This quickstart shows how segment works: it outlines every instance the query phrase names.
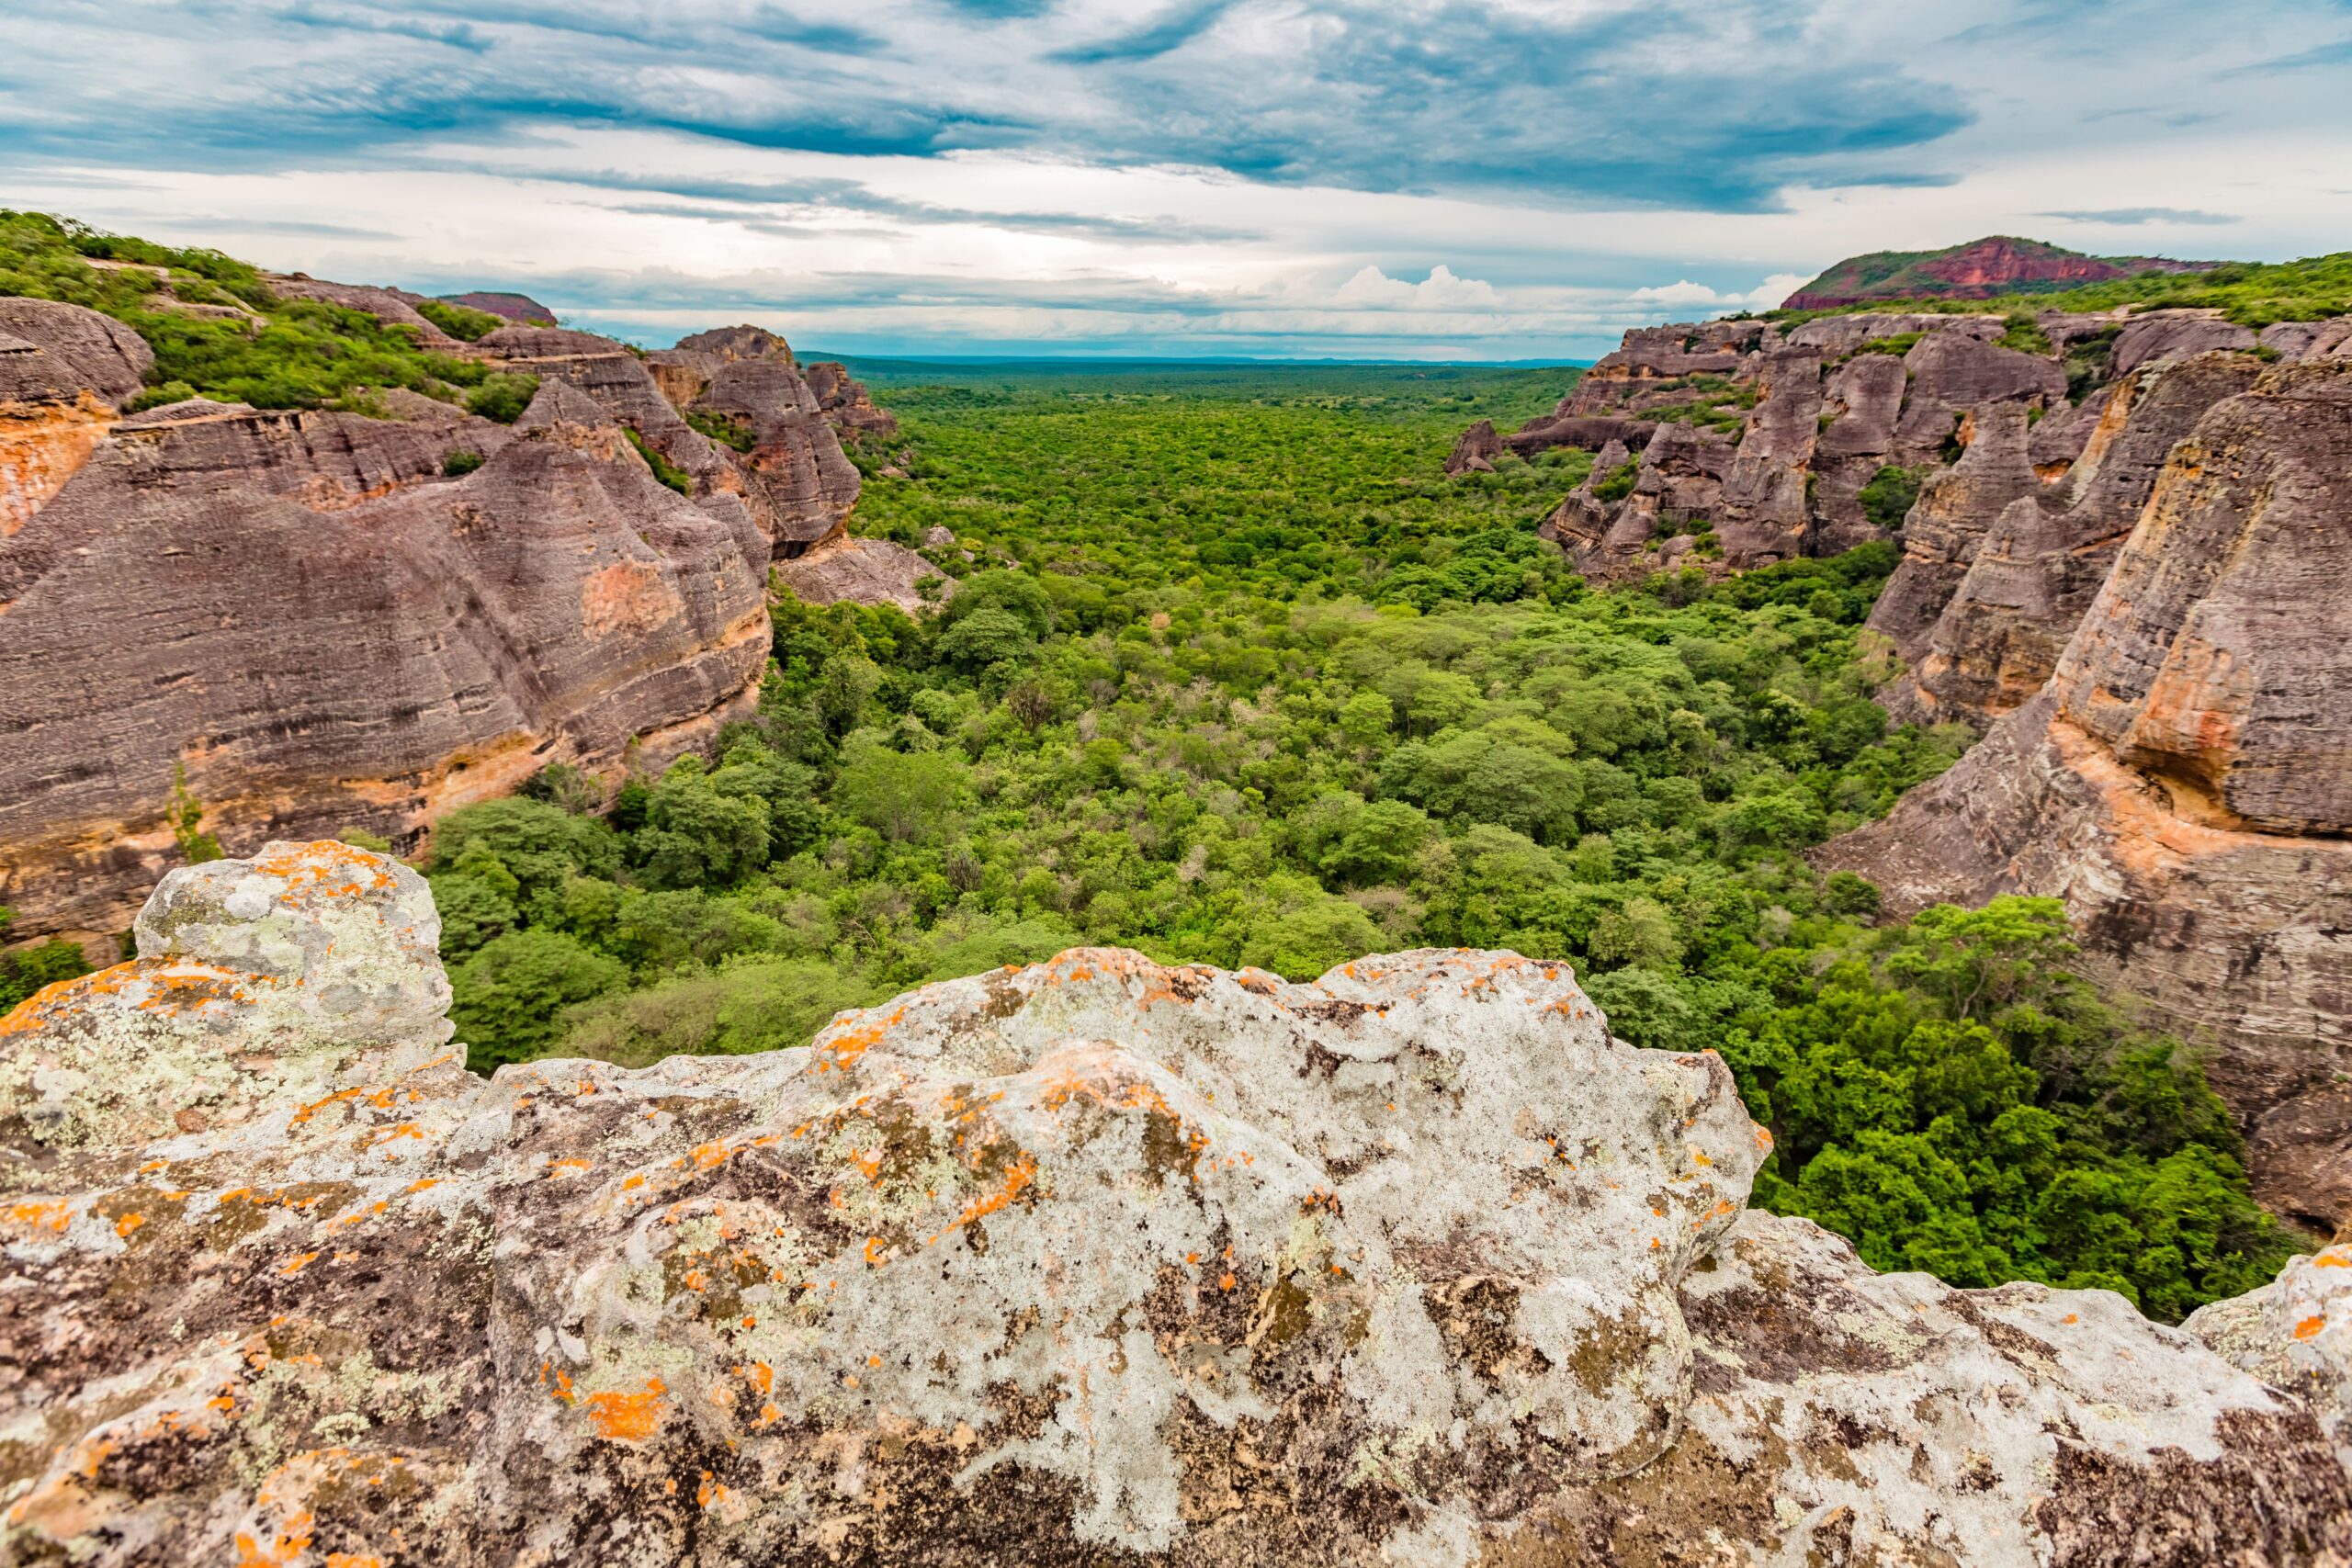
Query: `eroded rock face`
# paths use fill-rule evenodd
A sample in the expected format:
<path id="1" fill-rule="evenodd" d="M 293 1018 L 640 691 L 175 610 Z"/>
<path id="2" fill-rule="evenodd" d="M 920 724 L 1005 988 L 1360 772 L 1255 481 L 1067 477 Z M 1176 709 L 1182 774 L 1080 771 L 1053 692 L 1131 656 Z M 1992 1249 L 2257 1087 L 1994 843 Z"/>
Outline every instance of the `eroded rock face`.
<path id="1" fill-rule="evenodd" d="M 13 535 L 79 470 L 114 421 L 116 412 L 140 390 L 154 360 L 147 344 L 130 329 L 97 312 L 69 304 L 0 296 L 0 539 Z"/>
<path id="2" fill-rule="evenodd" d="M 460 417 L 428 423 L 187 402 L 121 422 L 70 482 L 0 549 L 0 900 L 19 910 L 19 934 L 119 932 L 177 851 L 165 812 L 178 788 L 203 807 L 202 829 L 239 852 L 277 835 L 364 828 L 411 845 L 442 811 L 512 789 L 549 761 L 614 771 L 632 741 L 666 757 L 747 707 L 766 656 L 765 541 L 731 495 L 698 506 L 660 485 L 595 402 L 555 379 L 514 429 Z M 444 473 L 460 451 L 486 458 L 462 479 Z"/>
<path id="3" fill-rule="evenodd" d="M 2215 402 L 2168 456 L 2144 510 L 2040 696 L 2007 716 L 1950 773 L 1909 795 L 1888 818 L 1824 847 L 1820 859 L 1880 881 L 1893 913 L 2016 891 L 2064 897 L 2102 977 L 2148 999 L 2168 1021 L 2221 1045 L 2211 1077 L 2246 1126 L 2255 1186 L 2272 1206 L 2332 1228 L 2352 1216 L 2352 1099 L 2341 1082 L 2352 1060 L 2352 717 L 2340 698 L 2352 676 L 2352 610 L 2340 588 L 2352 566 L 2352 367 L 2322 361 L 2271 367 L 2247 392 Z"/>
<path id="4" fill-rule="evenodd" d="M 2137 368 L 2109 389 L 2101 416 L 2066 468 L 2064 486 L 2050 487 L 2040 425 L 2033 431 L 2030 457 L 2042 488 L 2019 490 L 2001 509 L 1920 647 L 1913 674 L 1883 699 L 1893 712 L 1932 721 L 1957 718 L 1980 728 L 2029 700 L 2046 682 L 2143 511 L 2170 451 L 2216 403 L 2251 389 L 2263 367 L 2250 355 L 2218 353 Z M 1905 535 L 1925 544 L 1924 531 L 1911 526 Z M 1980 498 L 1975 513 L 1996 499 Z"/>
<path id="5" fill-rule="evenodd" d="M 136 962 L 45 991 L 0 1024 L 0 1224 L 12 1269 L 0 1311 L 0 1542 L 17 1560 L 434 1563 L 1315 1563 L 2319 1561 L 2352 1549 L 2352 1486 L 2310 1408 L 2103 1292 L 1951 1291 L 1918 1275 L 1876 1277 L 1813 1225 L 1741 1212 L 1764 1146 L 1720 1061 L 1624 1047 L 1558 965 L 1465 951 L 1358 960 L 1306 987 L 1097 950 L 937 986 L 837 1019 L 805 1049 L 624 1069 L 547 1061 L 475 1078 L 447 1039 L 430 898 L 413 874 L 368 852 L 316 842 L 173 874 L 141 920 Z"/>
<path id="6" fill-rule="evenodd" d="M 747 434 L 750 450 L 739 459 L 763 500 L 763 525 L 770 535 L 777 559 L 787 559 L 840 530 L 855 502 L 860 488 L 859 473 L 842 450 L 840 431 L 783 338 L 747 324 L 692 335 L 645 361 L 663 395 L 681 411 L 722 419 Z M 844 375 L 826 378 L 843 423 L 856 417 L 854 406 L 864 395 Z"/>
<path id="7" fill-rule="evenodd" d="M 1885 311 L 1827 316 L 1792 326 L 1736 320 L 1638 329 L 1585 375 L 1551 414 L 1504 434 L 1484 421 L 1459 437 L 1446 471 L 1469 473 L 1508 449 L 1526 457 L 1558 446 L 1642 453 L 1663 439 L 1658 468 L 1690 462 L 1691 443 L 1727 445 L 1724 461 L 1706 465 L 1716 487 L 1653 485 L 1603 503 L 1592 494 L 1607 466 L 1550 517 L 1542 532 L 1572 552 L 1588 577 L 1634 578 L 1669 564 L 1676 537 L 1706 539 L 1721 547 L 1712 571 L 1745 570 L 1802 556 L 1831 556 L 1887 536 L 1889 524 L 1864 508 L 1862 493 L 1886 469 L 1906 470 L 1912 482 L 1946 479 L 1984 430 L 2000 435 L 1997 477 L 1980 461 L 1963 483 L 1906 519 L 1899 534 L 1909 558 L 1879 626 L 1915 666 L 1983 541 L 2012 502 L 2030 492 L 2057 511 L 2075 503 L 2058 490 L 2091 448 L 2115 446 L 2122 417 L 2113 400 L 2123 381 L 2224 351 L 2235 356 L 2258 346 L 2285 360 L 2330 360 L 2352 346 L 2352 325 L 2279 322 L 2258 335 L 2205 310 L 2116 311 L 2101 314 L 2041 313 L 2032 351 L 2008 346 L 2024 324 L 2008 316 Z M 2019 655 L 1944 700 L 1960 716 L 1987 719 L 2031 693 L 2055 646 L 2024 649 L 2038 638 L 2062 644 L 2087 593 L 2072 581 L 2052 585 L 2058 620 L 2021 634 Z M 2002 525 L 2004 536 L 2030 552 L 2080 536 L 2086 517 L 2047 535 L 2020 513 Z M 2174 415 L 2196 376 L 2171 393 L 2134 447 L 2187 434 Z M 2109 558 L 2092 548 L 2064 576 L 2096 581 Z M 1910 717 L 1927 711 L 1907 687 L 1894 705 Z M 2109 479 L 2101 514 L 2113 510 L 2117 480 Z M 2232 358 L 2250 377 L 2256 360 Z"/>

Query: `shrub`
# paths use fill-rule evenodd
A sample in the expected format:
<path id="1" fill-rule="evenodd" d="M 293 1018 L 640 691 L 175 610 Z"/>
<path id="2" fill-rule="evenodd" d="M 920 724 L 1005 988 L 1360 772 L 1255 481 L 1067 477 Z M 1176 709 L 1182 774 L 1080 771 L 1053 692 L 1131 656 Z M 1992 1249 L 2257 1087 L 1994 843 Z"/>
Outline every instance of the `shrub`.
<path id="1" fill-rule="evenodd" d="M 500 423 L 512 424 L 526 412 L 538 387 L 538 377 L 523 374 L 500 372 L 488 375 L 466 400 L 468 412 Z"/>
<path id="2" fill-rule="evenodd" d="M 1858 499 L 1866 517 L 1875 525 L 1889 532 L 1901 527 L 1908 513 L 1917 501 L 1926 477 L 1933 470 L 1888 465 L 1881 467 L 1859 492 Z"/>
<path id="3" fill-rule="evenodd" d="M 418 312 L 448 336 L 466 342 L 474 342 L 506 325 L 504 320 L 495 315 L 439 299 L 427 299 L 414 306 Z"/>

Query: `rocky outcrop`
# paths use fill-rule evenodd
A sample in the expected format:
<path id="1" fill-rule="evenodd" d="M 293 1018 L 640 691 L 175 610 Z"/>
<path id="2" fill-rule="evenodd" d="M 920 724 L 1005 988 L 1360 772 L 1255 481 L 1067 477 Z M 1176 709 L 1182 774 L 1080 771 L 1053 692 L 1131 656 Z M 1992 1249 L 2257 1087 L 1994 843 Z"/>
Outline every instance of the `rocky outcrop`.
<path id="1" fill-rule="evenodd" d="M 366 829 L 411 847 L 441 811 L 511 789 L 550 761 L 616 773 L 633 743 L 653 759 L 701 739 L 747 706 L 766 658 L 765 543 L 734 496 L 694 503 L 661 485 L 599 404 L 553 378 L 514 429 L 457 415 L 407 423 L 189 401 L 122 421 L 77 472 L 0 550 L 0 900 L 18 910 L 17 934 L 120 932 L 147 886 L 179 855 L 170 815 L 175 801 L 201 806 L 201 829 L 235 852 L 278 834 Z"/>
<path id="2" fill-rule="evenodd" d="M 891 541 L 838 535 L 775 567 L 776 579 L 802 601 L 820 605 L 848 602 L 872 606 L 889 604 L 913 616 L 945 602 L 956 585 L 920 553 Z M 925 599 L 919 585 L 928 580 L 934 585 L 933 598 Z"/>
<path id="3" fill-rule="evenodd" d="M 761 498 L 755 508 L 780 559 L 787 559 L 841 529 L 855 502 L 860 486 L 859 473 L 842 451 L 839 435 L 782 337 L 749 325 L 706 332 L 683 339 L 672 349 L 646 356 L 650 380 L 678 412 L 720 422 L 741 433 L 741 465 Z M 835 386 L 837 401 L 848 396 Z"/>
<path id="4" fill-rule="evenodd" d="M 264 279 L 272 293 L 282 299 L 310 299 L 366 312 L 383 323 L 406 329 L 423 347 L 447 353 L 463 353 L 463 345 L 414 309 L 426 298 L 402 290 L 371 286 L 343 284 L 311 278 L 302 274 L 282 275 L 264 274 Z"/>
<path id="5" fill-rule="evenodd" d="M 845 366 L 839 362 L 816 362 L 806 367 L 805 377 L 820 412 L 844 441 L 853 445 L 892 440 L 900 434 L 897 418 L 876 405 L 864 385 L 853 379 Z"/>
<path id="6" fill-rule="evenodd" d="M 2352 1466 L 2352 1246 L 2336 1245 L 2290 1261 L 2272 1283 L 2242 1296 L 2199 1308 L 2183 1325 L 2234 1365 L 2303 1399 L 2334 1440 L 2339 1459 Z"/>
<path id="7" fill-rule="evenodd" d="M 1305 986 L 1095 950 L 934 987 L 835 1020 L 807 1048 L 627 1069 L 545 1061 L 476 1078 L 449 1037 L 430 895 L 396 862 L 325 842 L 174 873 L 141 915 L 136 961 L 43 992 L 0 1024 L 0 1175 L 13 1288 L 0 1296 L 1 1547 L 16 1560 L 469 1563 L 797 1562 L 1428 1564 L 1819 1561 L 2322 1563 L 2352 1551 L 2352 1486 L 2312 1407 L 2103 1292 L 1952 1291 L 1921 1275 L 1875 1276 L 1815 1226 L 1742 1211 L 1764 1147 L 1720 1061 L 1620 1044 L 1560 965 L 1464 950 L 1359 960 Z M 2276 1348 L 2258 1304 L 2231 1354 L 2256 1359 Z"/>
<path id="8" fill-rule="evenodd" d="M 2001 523 L 2003 509 L 2030 492 L 2062 512 L 2072 503 L 2059 489 L 2099 434 L 2121 380 L 2217 351 L 2266 350 L 2268 356 L 2312 362 L 2352 355 L 2352 328 L 2321 322 L 2278 323 L 2257 335 L 2206 310 L 2041 313 L 2030 326 L 2012 316 L 1922 311 L 1854 311 L 1794 323 L 1745 320 L 1636 329 L 1579 380 L 1553 413 L 1506 434 L 1484 421 L 1458 439 L 1446 472 L 1474 472 L 1509 450 L 1525 457 L 1559 446 L 1645 455 L 1660 427 L 1698 432 L 1671 437 L 1661 457 L 1687 464 L 1693 443 L 1729 446 L 1726 462 L 1708 464 L 1715 492 L 1686 487 L 1659 502 L 1657 484 L 1602 502 L 1594 493 L 1611 465 L 1558 507 L 1541 531 L 1570 550 L 1588 577 L 1636 579 L 1699 544 L 1713 570 L 1744 570 L 1800 557 L 1833 555 L 1889 536 L 1903 497 L 1917 491 L 1927 510 L 1902 520 L 1907 578 L 1886 596 L 1880 627 L 1916 662 L 1984 538 L 1996 529 L 2030 552 L 2047 536 L 2028 513 Z M 1982 428 L 2002 433 L 1997 478 L 1983 463 L 1962 482 L 1951 470 Z M 1993 688 L 2004 708 L 2030 694 L 2030 661 L 2016 662 Z M 2061 617 L 2078 613 L 2086 594 L 2074 585 L 2061 591 Z M 2072 623 L 2062 619 L 2039 633 L 2062 643 Z M 2095 589 L 2100 559 L 2079 568 Z M 1977 699 L 1955 698 L 1966 716 Z M 2073 526 L 2051 537 L 2083 537 Z"/>
<path id="9" fill-rule="evenodd" d="M 1992 236 L 1943 250 L 1914 253 L 1883 252 L 1850 257 L 1827 269 L 1786 299 L 1786 308 L 1798 310 L 1831 309 L 1881 299 L 1979 299 L 2014 293 L 2033 293 L 2118 279 L 2150 271 L 2188 272 L 2209 270 L 2222 264 L 2144 256 L 2102 257 L 2077 253 L 2042 242 L 2009 236 Z"/>
<path id="10" fill-rule="evenodd" d="M 153 362 L 153 353 L 136 333 L 112 319 L 80 307 L 44 300 L 0 297 L 0 540 L 12 536 L 81 469 L 123 405 L 139 392 Z"/>
<path id="11" fill-rule="evenodd" d="M 2165 463 L 2147 504 L 2041 695 L 2006 716 L 1949 774 L 1906 797 L 1890 817 L 1824 847 L 1819 859 L 1879 881 L 1893 912 L 2018 890 L 2065 898 L 2102 978 L 2146 998 L 2164 1020 L 2220 1047 L 2210 1076 L 2246 1126 L 2256 1189 L 2277 1209 L 2335 1227 L 2352 1215 L 2352 713 L 2339 698 L 2352 678 L 2352 609 L 2340 586 L 2352 570 L 2352 367 L 2324 361 L 2273 367 L 2247 391 L 2212 404 Z M 2167 375 L 2200 378 L 2241 374 L 2231 365 L 2196 361 Z M 2100 463 L 2120 474 L 2132 459 L 2120 437 Z M 2166 381 L 2136 391 L 2152 409 Z"/>
<path id="12" fill-rule="evenodd" d="M 1457 440 L 1444 465 L 1444 472 L 1451 477 L 1472 471 L 1494 472 L 1494 458 L 1507 450 L 1490 420 L 1480 420 L 1466 430 Z"/>
<path id="13" fill-rule="evenodd" d="M 1972 565 L 1989 528 L 2012 502 L 2037 494 L 2041 485 L 2030 463 L 2026 410 L 2015 405 L 1992 407 L 1972 423 L 1970 442 L 1957 464 L 1928 478 L 1905 522 L 1905 557 L 1873 606 L 1867 626 L 1886 638 L 1907 661 L 1923 653 L 1929 635 Z"/>
<path id="14" fill-rule="evenodd" d="M 2030 699 L 2049 678 L 2145 505 L 2170 451 L 2214 404 L 2249 389 L 2263 367 L 2251 355 L 2221 353 L 2137 368 L 2115 385 L 2063 487 L 2015 485 L 1927 637 L 1913 649 L 1917 668 L 1882 699 L 1893 712 L 1929 722 L 1956 718 L 1980 728 Z M 2039 446 L 2031 454 L 2037 478 L 2047 468 Z M 1907 538 L 1924 542 L 1920 526 L 1906 527 Z M 1996 500 L 1988 496 L 1975 510 L 1979 517 Z M 1897 583 L 1889 586 L 1890 620 Z M 1919 584 L 1904 581 L 1906 595 Z"/>

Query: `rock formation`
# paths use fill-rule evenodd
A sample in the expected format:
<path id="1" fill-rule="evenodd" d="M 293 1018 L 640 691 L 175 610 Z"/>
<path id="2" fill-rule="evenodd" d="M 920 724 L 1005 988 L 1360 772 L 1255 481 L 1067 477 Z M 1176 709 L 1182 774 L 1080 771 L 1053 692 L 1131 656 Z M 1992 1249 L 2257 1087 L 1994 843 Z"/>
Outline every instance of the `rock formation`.
<path id="1" fill-rule="evenodd" d="M 140 917 L 136 961 L 45 990 L 0 1024 L 0 1174 L 12 1286 L 0 1299 L 0 1548 L 15 1561 L 453 1564 L 808 1562 L 1070 1563 L 2334 1562 L 2352 1549 L 2352 1484 L 2312 1405 L 2232 1363 L 2279 1363 L 2324 1409 L 2337 1329 L 2279 1328 L 2312 1289 L 2301 1272 L 2216 1315 L 2222 1354 L 2101 1292 L 1951 1290 L 1922 1275 L 1875 1276 L 1813 1224 L 1743 1211 L 1764 1147 L 1721 1061 L 1621 1044 L 1560 965 L 1467 950 L 1359 960 L 1305 986 L 1095 950 L 937 986 L 837 1019 L 807 1048 L 627 1069 L 548 1060 L 474 1077 L 450 1038 L 429 892 L 396 862 L 332 843 L 284 844 L 171 874 Z"/>
<path id="2" fill-rule="evenodd" d="M 2002 548 L 1967 604 L 1992 604 L 2002 631 L 1984 648 L 1944 647 L 1935 656 L 1961 671 L 1940 694 L 1923 670 L 1892 702 L 1906 716 L 1961 717 L 1982 725 L 2037 689 L 2145 495 L 2154 465 L 2202 410 L 2259 367 L 2254 355 L 2324 363 L 2352 356 L 2352 326 L 2281 322 L 2258 334 L 2199 309 L 2082 314 L 2045 310 L 2029 333 L 2011 317 L 1915 311 L 1833 314 L 1790 326 L 1751 320 L 1637 329 L 1582 378 L 1552 414 L 1507 434 L 1482 422 L 1461 436 L 1446 466 L 1452 475 L 1564 445 L 1641 457 L 1643 480 L 1630 491 L 1610 481 L 1619 465 L 1603 459 L 1541 526 L 1592 579 L 1635 579 L 1694 558 L 1719 572 L 1839 552 L 1889 535 L 1888 495 L 1919 492 L 1897 533 L 1907 556 L 1872 625 L 1915 669 L 1929 658 L 1935 632 L 1988 536 L 1999 533 Z M 2210 361 L 2157 398 L 2145 393 L 2169 367 Z M 2086 454 L 2130 453 L 2095 486 Z M 2004 512 L 2030 496 L 2036 509 Z"/>
<path id="3" fill-rule="evenodd" d="M 783 339 L 754 326 L 737 326 L 688 336 L 672 349 L 647 355 L 646 365 L 660 390 L 678 410 L 740 429 L 746 453 L 742 461 L 765 502 L 763 522 L 781 559 L 787 559 L 842 529 L 861 487 L 857 470 L 842 450 L 839 435 Z"/>
<path id="4" fill-rule="evenodd" d="M 444 302 L 490 314 L 518 324 L 552 327 L 560 324 L 552 310 L 525 294 L 498 291 L 475 291 L 461 294 L 440 296 Z"/>
<path id="5" fill-rule="evenodd" d="M 2250 355 L 2214 352 L 2183 361 L 2143 364 L 2113 386 L 2063 484 L 2041 483 L 2042 454 L 1979 442 L 1943 484 L 1951 485 L 1978 464 L 1979 449 L 2007 470 L 1960 499 L 1942 488 L 1924 497 L 1905 528 L 1906 558 L 1872 614 L 1871 626 L 1894 638 L 1916 669 L 1881 699 L 1898 716 L 1927 721 L 1957 718 L 1981 728 L 2030 698 L 2046 682 L 2149 499 L 2166 457 L 2211 407 L 2250 388 L 2263 367 Z M 1951 519 L 1964 538 L 1965 569 L 1955 585 L 1934 561 L 1939 539 L 1932 520 Z M 1910 617 L 1939 599 L 1942 608 L 1923 633 Z"/>
<path id="6" fill-rule="evenodd" d="M 735 496 L 692 502 L 661 485 L 601 407 L 555 378 L 512 429 L 445 410 L 435 419 L 387 420 L 186 401 L 115 423 L 70 479 L 0 545 L 0 899 L 19 910 L 19 935 L 119 933 L 175 850 L 172 808 L 200 806 L 202 831 L 238 852 L 279 833 L 364 829 L 410 846 L 440 811 L 513 788 L 549 761 L 615 773 L 633 744 L 651 761 L 704 738 L 747 706 L 766 659 L 765 542 Z"/>
<path id="7" fill-rule="evenodd" d="M 891 541 L 837 535 L 794 558 L 777 564 L 775 575 L 800 599 L 815 605 L 848 602 L 873 606 L 890 603 L 912 616 L 944 603 L 956 586 L 920 553 Z M 925 599 L 918 585 L 928 579 L 936 584 L 933 598 Z"/>
<path id="8" fill-rule="evenodd" d="M 2165 463 L 2133 529 L 2041 694 L 2006 716 L 1949 774 L 1905 797 L 1890 817 L 1824 847 L 1818 858 L 1880 882 L 1893 913 L 2015 890 L 2065 898 L 2100 976 L 2148 999 L 2164 1020 L 2220 1047 L 2210 1076 L 2247 1127 L 2251 1173 L 2266 1201 L 2332 1229 L 2352 1212 L 2352 613 L 2341 585 L 2352 573 L 2352 365 L 2329 359 L 2269 367 L 2245 392 L 2212 402 Z M 2251 377 L 2234 355 L 2192 361 L 2128 389 L 2153 431 L 2168 386 L 2187 402 Z M 2108 473 L 2128 497 L 2130 468 L 2148 456 L 2129 449 L 2130 412 L 2106 453 L 2086 458 L 2078 507 L 2096 507 Z"/>
<path id="9" fill-rule="evenodd" d="M 2037 241 L 2008 236 L 1992 236 L 1939 251 L 1872 253 L 1842 260 L 1788 297 L 1785 307 L 1793 310 L 1832 309 L 1879 300 L 1932 298 L 1979 299 L 2009 294 L 2042 292 L 2122 278 L 2148 271 L 2189 272 L 2209 270 L 2222 264 L 2144 256 L 2104 257 L 2085 254 Z"/>
<path id="10" fill-rule="evenodd" d="M 320 301 L 366 312 L 387 325 L 405 328 L 423 347 L 451 354 L 462 353 L 463 345 L 414 309 L 427 298 L 396 288 L 322 281 L 301 274 L 264 274 L 264 280 L 272 293 L 279 297 Z"/>
<path id="11" fill-rule="evenodd" d="M 1492 472 L 1494 468 L 1493 459 L 1506 449 L 1490 420 L 1480 420 L 1472 425 L 1457 440 L 1444 465 L 1444 471 L 1450 477 L 1471 471 Z"/>
<path id="12" fill-rule="evenodd" d="M 136 333 L 111 319 L 74 306 L 28 299 L 0 298 L 0 541 L 16 534 L 82 467 L 115 420 L 118 410 L 138 393 L 153 362 L 153 353 Z"/>
<path id="13" fill-rule="evenodd" d="M 816 362 L 805 367 L 806 379 L 820 411 L 843 441 L 854 445 L 891 440 L 900 433 L 897 418 L 874 404 L 865 386 L 852 378 L 845 366 L 838 362 Z"/>

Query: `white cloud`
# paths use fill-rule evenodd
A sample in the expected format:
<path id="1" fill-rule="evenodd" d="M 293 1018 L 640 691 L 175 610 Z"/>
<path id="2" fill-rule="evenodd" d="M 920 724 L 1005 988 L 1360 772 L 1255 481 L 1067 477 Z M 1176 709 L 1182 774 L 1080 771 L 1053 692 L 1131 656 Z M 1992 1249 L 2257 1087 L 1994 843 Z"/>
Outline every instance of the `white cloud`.
<path id="1" fill-rule="evenodd" d="M 1775 309 L 1807 278 L 1804 274 L 1775 274 L 1748 292 L 1724 292 L 1684 278 L 1669 285 L 1647 287 L 1634 290 L 1629 298 L 1638 305 L 1675 308 L 1698 306 L 1723 309 Z"/>
<path id="2" fill-rule="evenodd" d="M 1337 290 L 1336 300 L 1340 305 L 1360 308 L 1421 310 L 1481 310 L 1498 308 L 1504 303 L 1502 296 L 1485 280 L 1458 277 L 1445 264 L 1435 265 L 1426 279 L 1417 284 L 1386 276 L 1378 265 L 1366 265 Z"/>

